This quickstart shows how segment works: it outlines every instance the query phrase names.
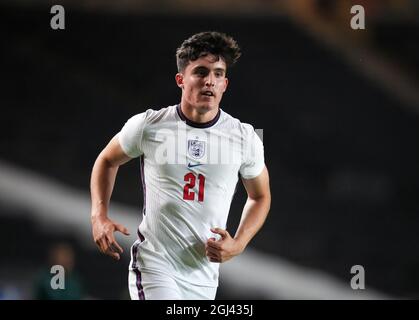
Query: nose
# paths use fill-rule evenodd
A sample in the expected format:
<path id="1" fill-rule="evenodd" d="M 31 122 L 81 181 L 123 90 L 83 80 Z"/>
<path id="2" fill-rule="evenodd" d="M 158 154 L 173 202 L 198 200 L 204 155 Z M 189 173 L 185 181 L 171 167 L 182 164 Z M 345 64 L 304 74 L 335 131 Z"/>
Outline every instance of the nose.
<path id="1" fill-rule="evenodd" d="M 213 87 L 215 84 L 215 79 L 214 75 L 210 72 L 205 79 L 205 86 L 208 87 Z"/>

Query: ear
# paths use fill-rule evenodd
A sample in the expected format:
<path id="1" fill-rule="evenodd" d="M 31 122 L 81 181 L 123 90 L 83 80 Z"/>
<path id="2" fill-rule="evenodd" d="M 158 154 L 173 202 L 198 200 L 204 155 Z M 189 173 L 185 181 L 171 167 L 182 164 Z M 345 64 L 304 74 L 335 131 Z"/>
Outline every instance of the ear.
<path id="1" fill-rule="evenodd" d="M 183 74 L 179 73 L 178 72 L 175 76 L 175 78 L 177 86 L 181 88 L 182 90 L 184 86 L 183 81 Z"/>
<path id="2" fill-rule="evenodd" d="M 225 92 L 228 86 L 229 80 L 228 82 L 228 78 L 225 78 L 225 81 L 224 88 L 223 92 Z"/>

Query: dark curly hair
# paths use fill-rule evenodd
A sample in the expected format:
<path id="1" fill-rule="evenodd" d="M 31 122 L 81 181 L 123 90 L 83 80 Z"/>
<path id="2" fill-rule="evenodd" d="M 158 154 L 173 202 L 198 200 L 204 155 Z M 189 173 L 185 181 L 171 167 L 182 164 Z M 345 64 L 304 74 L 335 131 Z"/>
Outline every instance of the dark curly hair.
<path id="1" fill-rule="evenodd" d="M 222 57 L 226 63 L 227 67 L 229 67 L 235 64 L 241 55 L 240 49 L 236 41 L 231 37 L 223 33 L 217 32 L 210 32 L 208 31 L 195 34 L 189 38 L 185 40 L 177 50 L 176 55 L 178 72 L 183 72 L 191 60 L 192 62 L 203 56 L 210 54 L 212 54 L 218 57 Z"/>

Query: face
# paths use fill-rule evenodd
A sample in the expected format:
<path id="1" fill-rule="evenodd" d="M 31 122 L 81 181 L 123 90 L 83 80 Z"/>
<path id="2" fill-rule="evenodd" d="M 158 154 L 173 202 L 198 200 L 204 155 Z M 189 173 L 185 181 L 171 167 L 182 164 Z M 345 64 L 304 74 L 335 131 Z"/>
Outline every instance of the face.
<path id="1" fill-rule="evenodd" d="M 207 55 L 189 63 L 183 72 L 176 74 L 176 80 L 177 84 L 182 90 L 182 102 L 190 105 L 200 113 L 204 113 L 218 108 L 221 99 L 227 87 L 228 81 L 226 77 L 226 64 L 223 59 L 213 55 Z"/>

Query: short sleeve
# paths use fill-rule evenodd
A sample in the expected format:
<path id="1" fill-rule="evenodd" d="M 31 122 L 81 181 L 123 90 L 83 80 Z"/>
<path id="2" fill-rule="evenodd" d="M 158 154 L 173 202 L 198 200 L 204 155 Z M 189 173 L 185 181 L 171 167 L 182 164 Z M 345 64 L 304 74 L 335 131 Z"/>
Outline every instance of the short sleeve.
<path id="1" fill-rule="evenodd" d="M 252 126 L 248 125 L 247 130 L 247 134 L 244 135 L 243 143 L 245 152 L 244 153 L 244 157 L 239 171 L 241 175 L 244 179 L 251 179 L 256 177 L 260 175 L 262 171 L 265 166 L 264 159 L 264 147 L 262 141 L 255 131 Z"/>
<path id="2" fill-rule="evenodd" d="M 142 145 L 142 140 L 144 129 L 146 122 L 146 113 L 144 112 L 136 115 L 130 118 L 125 124 L 121 130 L 118 135 L 119 142 L 123 151 L 131 158 L 135 158 L 143 154 Z"/>

